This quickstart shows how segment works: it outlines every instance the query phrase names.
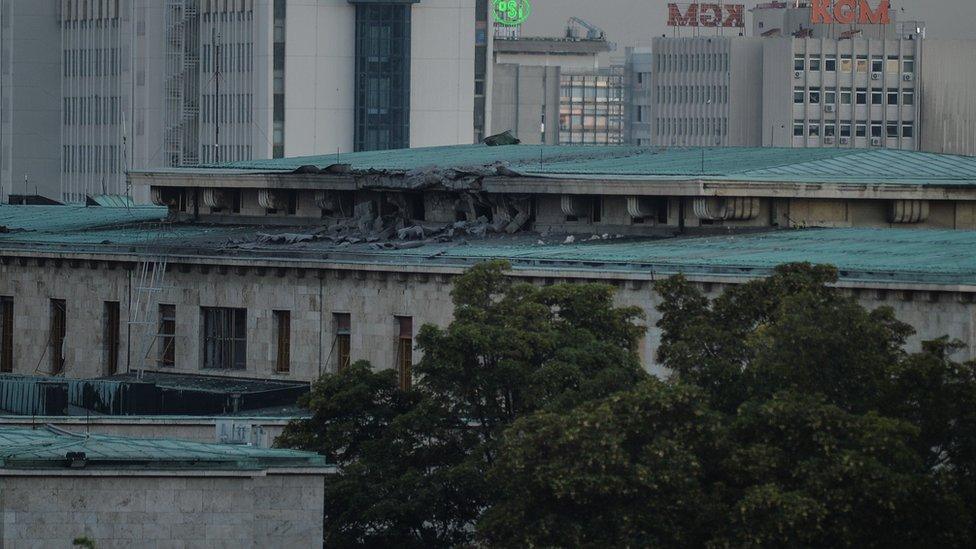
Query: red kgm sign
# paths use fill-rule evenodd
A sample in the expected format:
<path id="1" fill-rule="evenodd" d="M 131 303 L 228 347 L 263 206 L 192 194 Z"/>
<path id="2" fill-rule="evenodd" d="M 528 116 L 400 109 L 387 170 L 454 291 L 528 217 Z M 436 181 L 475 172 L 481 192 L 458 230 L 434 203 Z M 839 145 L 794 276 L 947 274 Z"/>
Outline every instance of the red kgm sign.
<path id="1" fill-rule="evenodd" d="M 668 26 L 677 27 L 744 27 L 744 5 L 733 4 L 703 3 L 684 4 L 668 3 L 669 15 Z"/>
<path id="2" fill-rule="evenodd" d="M 881 0 L 873 10 L 868 0 L 812 0 L 811 5 L 811 24 L 830 24 L 834 23 L 841 24 L 890 24 L 890 0 Z"/>

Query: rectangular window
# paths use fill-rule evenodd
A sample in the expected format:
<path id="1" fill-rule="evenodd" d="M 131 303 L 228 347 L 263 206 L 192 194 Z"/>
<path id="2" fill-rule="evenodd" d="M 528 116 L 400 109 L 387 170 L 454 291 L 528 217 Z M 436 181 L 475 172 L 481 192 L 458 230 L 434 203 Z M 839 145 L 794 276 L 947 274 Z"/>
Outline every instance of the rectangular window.
<path id="1" fill-rule="evenodd" d="M 857 121 L 855 127 L 855 132 L 856 130 L 855 137 L 866 137 L 866 121 Z"/>
<path id="2" fill-rule="evenodd" d="M 896 88 L 888 88 L 886 98 L 887 105 L 894 106 L 898 105 L 899 94 L 899 90 Z"/>
<path id="3" fill-rule="evenodd" d="M 903 73 L 915 73 L 915 62 L 913 57 L 906 57 L 903 61 Z"/>
<path id="4" fill-rule="evenodd" d="M 811 89 L 809 93 L 809 100 L 810 104 L 820 104 L 821 96 L 820 90 Z"/>
<path id="5" fill-rule="evenodd" d="M 871 60 L 871 72 L 879 72 L 877 73 L 883 72 L 884 64 L 884 59 L 881 57 L 873 57 Z"/>
<path id="6" fill-rule="evenodd" d="M 803 71 L 806 64 L 805 60 L 805 56 L 801 54 L 802 55 L 794 55 L 794 71 Z"/>
<path id="7" fill-rule="evenodd" d="M 836 56 L 827 56 L 824 60 L 824 72 L 836 72 L 837 66 L 837 60 Z"/>
<path id="8" fill-rule="evenodd" d="M 855 96 L 857 106 L 858 105 L 867 105 L 867 92 L 866 88 L 857 88 Z"/>
<path id="9" fill-rule="evenodd" d="M 161 304 L 158 307 L 158 328 L 157 339 L 158 351 L 157 366 L 163 368 L 175 368 L 176 332 L 176 305 Z"/>
<path id="10" fill-rule="evenodd" d="M 104 369 L 105 375 L 114 375 L 119 373 L 120 335 L 120 306 L 119 302 L 105 302 L 103 309 L 103 335 Z"/>
<path id="11" fill-rule="evenodd" d="M 851 55 L 842 55 L 841 62 L 841 71 L 845 73 L 851 73 L 853 68 L 852 58 Z"/>
<path id="12" fill-rule="evenodd" d="M 840 123 L 840 137 L 851 137 L 851 123 Z"/>
<path id="13" fill-rule="evenodd" d="M 228 308 L 202 308 L 203 324 L 203 369 L 232 370 L 246 370 L 246 309 Z"/>
<path id="14" fill-rule="evenodd" d="M 804 126 L 804 122 L 801 120 L 795 120 L 793 126 L 793 135 L 796 137 L 800 137 L 804 136 L 805 127 Z"/>
<path id="15" fill-rule="evenodd" d="M 400 388 L 404 390 L 409 389 L 412 384 L 413 348 L 413 324 L 412 317 L 395 316 L 398 331 L 397 342 L 397 368 Z"/>
<path id="16" fill-rule="evenodd" d="M 818 55 L 815 56 L 811 55 L 809 61 L 809 70 L 812 72 L 819 72 L 821 69 L 821 57 Z"/>
<path id="17" fill-rule="evenodd" d="M 908 122 L 902 124 L 902 137 L 907 138 L 912 138 L 914 135 L 914 127 L 912 123 Z"/>
<path id="18" fill-rule="evenodd" d="M 903 105 L 914 105 L 914 89 L 905 89 L 902 93 L 902 97 Z"/>
<path id="19" fill-rule="evenodd" d="M 350 366 L 351 360 L 351 315 L 347 313 L 337 313 L 333 315 L 334 337 L 334 348 L 336 355 L 337 372 L 341 372 Z"/>
<path id="20" fill-rule="evenodd" d="M 64 346 L 66 335 L 66 302 L 62 299 L 50 299 L 50 330 L 49 339 L 50 371 L 51 375 L 59 375 L 64 372 L 65 362 L 65 350 Z"/>
<path id="21" fill-rule="evenodd" d="M 841 96 L 841 105 L 852 105 L 852 88 L 846 87 L 841 89 L 840 98 Z"/>
<path id="22" fill-rule="evenodd" d="M 808 123 L 808 136 L 815 137 L 820 135 L 820 122 L 817 120 L 810 120 Z"/>
<path id="23" fill-rule="evenodd" d="M 824 137 L 835 137 L 835 123 L 831 122 L 824 123 Z"/>
<path id="24" fill-rule="evenodd" d="M 899 135 L 899 131 L 898 124 L 890 122 L 886 124 L 886 136 L 889 138 L 897 138 Z"/>
<path id="25" fill-rule="evenodd" d="M 889 55 L 887 60 L 885 64 L 885 72 L 889 74 L 895 74 L 898 72 L 899 62 L 897 55 Z"/>
<path id="26" fill-rule="evenodd" d="M 276 373 L 290 373 L 291 327 L 290 311 L 274 311 L 276 351 Z"/>
<path id="27" fill-rule="evenodd" d="M 858 55 L 856 59 L 856 69 L 858 73 L 867 73 L 868 67 L 868 60 L 866 55 Z"/>
<path id="28" fill-rule="evenodd" d="M 13 334 L 14 312 L 14 303 L 12 297 L 4 296 L 0 296 L 0 372 L 6 373 L 13 372 Z"/>
<path id="29" fill-rule="evenodd" d="M 836 105 L 836 92 L 831 90 L 824 92 L 824 104 L 829 105 Z"/>
<path id="30" fill-rule="evenodd" d="M 883 127 L 882 123 L 878 122 L 873 122 L 871 125 L 871 138 L 878 138 L 882 137 L 883 133 Z"/>
<path id="31" fill-rule="evenodd" d="M 880 90 L 872 90 L 871 95 L 871 105 L 882 105 L 884 101 L 884 93 Z"/>
<path id="32" fill-rule="evenodd" d="M 794 94 L 793 96 L 794 104 L 804 104 L 805 98 L 805 91 L 803 87 L 794 87 Z"/>

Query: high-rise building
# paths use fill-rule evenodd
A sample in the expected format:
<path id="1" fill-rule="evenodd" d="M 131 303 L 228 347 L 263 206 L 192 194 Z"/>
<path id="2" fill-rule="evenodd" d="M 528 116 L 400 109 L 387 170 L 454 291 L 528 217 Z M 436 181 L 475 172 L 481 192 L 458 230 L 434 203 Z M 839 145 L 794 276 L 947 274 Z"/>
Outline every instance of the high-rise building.
<path id="1" fill-rule="evenodd" d="M 25 177 L 42 194 L 76 202 L 91 194 L 125 193 L 125 170 L 132 168 L 190 165 L 297 155 L 470 143 L 484 135 L 490 77 L 486 68 L 492 42 L 487 30 L 489 3 L 485 0 L 131 0 L 0 0 L 0 45 L 4 62 L 0 83 L 0 110 L 3 114 L 0 135 L 0 199 L 21 190 L 15 185 Z"/>

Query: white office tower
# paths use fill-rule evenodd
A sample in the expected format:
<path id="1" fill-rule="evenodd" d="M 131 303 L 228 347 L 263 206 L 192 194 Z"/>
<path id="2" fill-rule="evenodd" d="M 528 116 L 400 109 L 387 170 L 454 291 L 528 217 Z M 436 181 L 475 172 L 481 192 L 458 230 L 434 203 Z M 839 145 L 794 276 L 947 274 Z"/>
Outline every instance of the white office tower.
<path id="1" fill-rule="evenodd" d="M 250 159 L 470 143 L 485 133 L 485 58 L 492 42 L 485 31 L 489 6 L 485 0 L 101 0 L 0 0 L 0 43 L 2 47 L 0 161 L 0 201 L 12 194 L 35 194 L 76 202 L 98 194 L 127 194 L 126 169 L 216 163 Z"/>

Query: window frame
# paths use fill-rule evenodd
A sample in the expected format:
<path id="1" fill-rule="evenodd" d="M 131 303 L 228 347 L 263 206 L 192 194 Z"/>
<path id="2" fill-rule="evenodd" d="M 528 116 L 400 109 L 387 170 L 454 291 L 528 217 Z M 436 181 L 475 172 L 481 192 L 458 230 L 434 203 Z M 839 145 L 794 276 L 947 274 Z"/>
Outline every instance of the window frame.
<path id="1" fill-rule="evenodd" d="M 247 309 L 243 308 L 219 307 L 201 307 L 201 350 L 203 357 L 200 369 L 207 370 L 230 371 L 247 371 Z"/>
<path id="2" fill-rule="evenodd" d="M 291 373 L 291 315 L 289 310 L 275 310 L 273 313 L 274 324 L 275 358 L 275 373 L 280 374 L 287 374 Z"/>

